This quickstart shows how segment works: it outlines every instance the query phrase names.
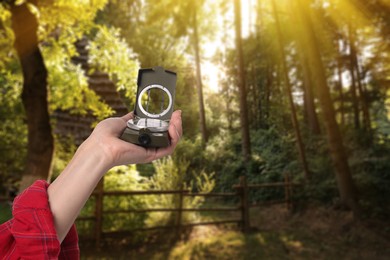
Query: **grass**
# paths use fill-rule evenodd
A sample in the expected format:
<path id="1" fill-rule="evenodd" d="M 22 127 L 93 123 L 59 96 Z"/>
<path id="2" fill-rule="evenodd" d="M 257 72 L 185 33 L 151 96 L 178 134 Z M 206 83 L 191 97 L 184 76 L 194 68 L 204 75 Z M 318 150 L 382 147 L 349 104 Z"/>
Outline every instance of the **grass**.
<path id="1" fill-rule="evenodd" d="M 271 234 L 262 233 L 246 234 L 245 235 L 237 231 L 225 231 L 219 230 L 218 233 L 208 237 L 199 237 L 190 241 L 183 241 L 177 244 L 172 250 L 170 255 L 170 259 L 269 259 L 271 256 L 283 260 L 285 253 L 280 243 L 277 243 L 277 238 Z"/>
<path id="2" fill-rule="evenodd" d="M 100 251 L 97 255 L 96 248 L 80 243 L 82 259 L 192 259 L 196 260 L 205 259 L 380 259 L 390 259 L 390 231 L 385 229 L 386 222 L 368 220 L 356 222 L 349 212 L 335 210 L 331 208 L 316 207 L 305 209 L 298 213 L 292 214 L 285 210 L 284 206 L 278 205 L 270 207 L 256 208 L 251 210 L 251 220 L 252 232 L 243 235 L 234 225 L 226 226 L 202 226 L 196 227 L 183 234 L 180 239 L 175 239 L 175 232 L 163 232 L 154 236 L 154 238 L 138 246 L 127 244 L 125 240 L 107 242 Z"/>

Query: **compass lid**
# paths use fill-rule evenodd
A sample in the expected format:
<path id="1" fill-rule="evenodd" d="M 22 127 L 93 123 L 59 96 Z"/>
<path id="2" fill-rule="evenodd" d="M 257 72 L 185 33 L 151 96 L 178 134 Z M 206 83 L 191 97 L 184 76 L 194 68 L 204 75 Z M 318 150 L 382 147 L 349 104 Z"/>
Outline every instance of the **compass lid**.
<path id="1" fill-rule="evenodd" d="M 161 120 L 170 120 L 171 116 L 173 112 L 173 106 L 175 95 L 175 90 L 177 77 L 175 72 L 170 71 L 166 70 L 162 67 L 155 67 L 151 68 L 140 69 L 138 75 L 137 83 L 138 87 L 137 92 L 135 110 L 135 115 L 141 118 L 149 118 Z M 161 100 L 163 104 L 162 108 L 157 111 L 149 111 L 149 100 L 151 91 L 157 91 L 158 94 L 164 96 Z M 144 100 L 146 95 L 147 101 Z M 163 101 L 167 97 L 168 100 Z M 146 106 L 143 104 L 146 102 Z"/>

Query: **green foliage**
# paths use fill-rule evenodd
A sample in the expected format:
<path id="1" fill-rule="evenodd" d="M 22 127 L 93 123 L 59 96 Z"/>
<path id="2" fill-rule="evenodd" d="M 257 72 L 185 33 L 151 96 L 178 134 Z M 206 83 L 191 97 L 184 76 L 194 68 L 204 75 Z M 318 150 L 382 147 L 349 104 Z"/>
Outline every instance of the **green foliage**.
<path id="1" fill-rule="evenodd" d="M 43 2 L 36 6 L 30 5 L 30 10 L 34 12 L 39 22 L 38 37 L 43 43 L 41 47 L 48 73 L 49 99 L 51 111 L 58 109 L 68 110 L 72 113 L 83 114 L 90 112 L 100 120 L 111 115 L 114 111 L 104 103 L 88 86 L 86 72 L 72 62 L 72 57 L 78 55 L 75 45 L 76 41 L 87 35 L 95 37 L 91 44 L 90 50 L 91 54 L 90 61 L 95 69 L 104 69 L 118 84 L 120 89 L 126 88 L 126 95 L 133 94 L 138 66 L 137 60 L 133 53 L 121 39 L 117 30 L 113 28 L 109 29 L 104 26 L 97 26 L 94 21 L 97 12 L 103 9 L 107 2 L 106 0 L 100 0 L 90 3 L 83 1 L 58 1 Z M 9 27 L 9 12 L 1 5 L 1 17 L 5 26 L 1 33 L 8 36 L 5 41 L 0 41 L 1 45 L 7 44 L 12 47 L 12 31 Z M 2 59 L 8 55 L 1 55 Z"/>
<path id="2" fill-rule="evenodd" d="M 126 96 L 129 103 L 133 102 L 137 67 L 163 66 L 178 73 L 175 108 L 183 110 L 184 138 L 177 147 L 174 159 L 162 160 L 146 167 L 155 167 L 155 175 L 152 169 L 141 178 L 130 168 L 121 168 L 107 175 L 106 187 L 141 189 L 173 189 L 188 188 L 194 191 L 210 191 L 213 186 L 220 191 L 230 191 L 241 175 L 246 175 L 249 183 L 257 183 L 282 181 L 284 172 L 290 172 L 295 182 L 303 179 L 290 117 L 282 70 L 274 20 L 269 1 L 261 2 L 253 12 L 256 22 L 243 42 L 249 119 L 251 131 L 252 157 L 250 162 L 242 162 L 241 150 L 239 94 L 237 87 L 237 68 L 236 51 L 230 44 L 233 23 L 229 13 L 232 3 L 216 1 L 174 1 L 170 0 L 126 1 L 70 1 L 39 1 L 39 6 L 29 6 L 39 19 L 39 39 L 49 73 L 50 110 L 65 109 L 81 114 L 92 111 L 99 119 L 110 115 L 113 111 L 88 88 L 84 70 L 72 63 L 71 58 L 77 54 L 74 43 L 86 34 L 90 40 L 89 50 L 91 70 L 104 70 L 117 83 L 119 91 Z M 386 215 L 389 193 L 389 111 L 389 45 L 387 12 L 381 10 L 379 1 L 365 1 L 364 5 L 371 20 L 364 18 L 360 12 L 351 6 L 344 12 L 340 12 L 347 1 L 328 1 L 327 5 L 315 0 L 310 7 L 314 28 L 318 37 L 328 83 L 339 118 L 343 111 L 345 118 L 343 136 L 353 174 L 363 205 L 377 215 Z M 0 9 L 0 93 L 2 126 L 0 130 L 0 182 L 6 183 L 17 178 L 22 171 L 27 134 L 20 97 L 22 77 L 12 46 L 13 40 L 9 12 L 2 3 Z M 331 204 L 338 195 L 336 182 L 327 141 L 323 136 L 313 137 L 302 124 L 305 110 L 303 103 L 304 81 L 299 47 L 293 36 L 302 34 L 303 30 L 290 21 L 288 14 L 291 1 L 276 1 L 280 12 L 288 68 L 301 127 L 312 178 L 300 196 Z M 221 37 L 218 55 L 214 59 L 220 66 L 221 92 L 214 94 L 204 91 L 207 123 L 210 139 L 206 147 L 202 147 L 199 131 L 198 113 L 193 60 L 193 47 L 194 11 L 197 11 L 200 42 L 203 51 L 211 39 Z M 356 32 L 355 45 L 359 63 L 359 76 L 365 92 L 362 97 L 370 107 L 372 128 L 371 134 L 354 128 L 353 121 L 351 81 L 344 78 L 349 72 L 350 58 L 347 24 L 353 25 Z M 176 219 L 173 213 L 152 213 L 138 217 L 111 215 L 106 230 L 129 226 L 151 226 L 160 222 L 170 223 Z M 175 207 L 179 201 L 176 195 L 122 198 L 117 201 L 108 198 L 105 202 L 107 207 Z M 53 171 L 58 174 L 69 159 L 73 147 L 57 143 L 57 150 Z M 265 190 L 250 195 L 256 200 L 273 199 L 281 196 L 281 190 Z M 340 110 L 341 98 L 336 86 L 337 60 L 343 75 L 344 111 Z M 214 25 L 221 22 L 215 18 L 217 12 L 222 12 L 223 32 L 214 32 Z M 189 207 L 198 207 L 203 201 L 199 198 L 191 199 L 184 202 Z M 95 209 L 92 202 L 85 207 L 91 212 Z M 316 110 L 320 116 L 323 111 L 317 105 Z M 185 219 L 194 218 L 186 214 Z M 317 85 L 314 78 L 313 87 Z"/>
<path id="3" fill-rule="evenodd" d="M 241 154 L 240 150 L 241 148 L 240 137 L 238 134 L 234 135 L 230 135 L 225 132 L 221 132 L 221 134 L 215 137 L 209 141 L 206 148 L 204 157 L 206 161 L 207 169 L 208 171 L 212 171 L 216 173 L 215 177 L 217 181 L 217 190 L 222 191 L 231 191 L 233 185 L 238 183 L 239 176 L 244 174 L 245 170 L 244 165 L 241 159 Z"/>
<path id="4" fill-rule="evenodd" d="M 64 52 L 64 48 L 58 41 L 51 41 L 51 44 L 42 48 L 42 52 L 48 72 L 48 85 L 50 89 L 49 98 L 50 110 L 53 111 L 57 109 L 67 110 L 72 113 L 83 114 L 90 112 L 100 120 L 110 115 L 114 112 L 111 108 L 101 101 L 94 91 L 89 88 L 85 73 L 80 66 L 76 65 L 71 61 L 71 57 Z"/>
<path id="5" fill-rule="evenodd" d="M 198 135 L 199 131 L 198 109 L 197 102 L 195 80 L 194 75 L 186 73 L 178 69 L 178 75 L 176 91 L 175 96 L 175 105 L 174 109 L 178 109 L 182 110 L 182 114 L 183 128 L 184 137 L 192 140 Z M 189 64 L 184 63 L 176 64 L 177 68 L 189 66 Z"/>
<path id="6" fill-rule="evenodd" d="M 12 209 L 10 205 L 6 202 L 0 202 L 0 224 L 1 224 L 7 221 L 12 218 Z"/>
<path id="7" fill-rule="evenodd" d="M 39 6 L 40 38 L 46 42 L 42 48 L 49 73 L 48 81 L 51 91 L 50 99 L 51 109 L 54 110 L 58 108 L 68 110 L 72 113 L 84 114 L 90 112 L 100 120 L 111 115 L 114 111 L 104 103 L 88 86 L 86 72 L 72 62 L 71 58 L 78 55 L 74 43 L 78 40 L 87 35 L 94 37 L 89 46 L 89 61 L 94 69 L 101 69 L 109 74 L 119 86 L 119 89 L 127 88 L 127 95 L 133 91 L 136 78 L 135 74 L 138 67 L 136 59 L 133 53 L 119 37 L 119 32 L 115 28 L 109 29 L 104 26 L 98 26 L 94 22 L 97 11 L 102 9 L 108 1 L 102 0 L 90 4 L 83 1 L 57 1 L 50 5 Z"/>
<path id="8" fill-rule="evenodd" d="M 227 121 L 226 115 L 223 113 L 225 104 L 221 98 L 219 93 L 207 93 L 207 95 L 205 99 L 205 108 L 207 132 L 209 137 L 211 138 L 221 133 L 219 132 L 229 124 Z"/>
<path id="9" fill-rule="evenodd" d="M 37 6 L 29 5 L 30 10 L 37 16 L 39 24 L 38 34 L 39 40 L 43 43 L 41 47 L 48 73 L 49 98 L 51 110 L 60 109 L 68 110 L 72 113 L 84 114 L 90 111 L 99 120 L 112 114 L 113 110 L 104 103 L 100 99 L 88 86 L 87 79 L 83 70 L 72 62 L 71 58 L 78 55 L 74 42 L 95 31 L 99 31 L 91 50 L 94 55 L 100 55 L 102 60 L 96 63 L 96 56 L 91 58 L 96 66 L 106 69 L 109 74 L 116 77 L 120 86 L 125 85 L 129 87 L 128 91 L 133 90 L 137 63 L 133 54 L 118 37 L 118 33 L 113 29 L 109 30 L 94 23 L 96 13 L 106 5 L 107 0 L 98 0 L 91 3 L 83 1 L 58 1 L 43 1 Z M 6 59 L 15 59 L 15 55 L 8 55 L 12 49 L 13 34 L 10 25 L 10 12 L 1 4 L 0 10 L 2 25 L 0 32 L 5 38 L 1 37 L 0 43 L 1 49 L 0 68 L 4 67 Z M 116 59 L 101 55 L 103 51 L 111 55 L 116 52 Z M 102 50 L 99 54 L 98 48 Z M 111 63 L 107 62 L 111 58 Z"/>
<path id="10" fill-rule="evenodd" d="M 98 97 L 95 92 L 88 88 L 86 73 L 81 67 L 74 64 L 71 58 L 78 55 L 75 46 L 75 42 L 84 36 L 97 34 L 91 49 L 92 54 L 102 57 L 100 61 L 94 61 L 95 68 L 104 68 L 112 76 L 116 78 L 121 85 L 126 85 L 128 93 L 134 89 L 136 77 L 137 63 L 136 58 L 131 51 L 119 37 L 117 30 L 95 25 L 94 21 L 96 13 L 104 7 L 107 1 L 101 0 L 91 2 L 79 1 L 58 1 L 40 1 L 38 7 L 28 3 L 29 10 L 36 15 L 39 23 L 38 35 L 41 43 L 41 49 L 48 72 L 49 105 L 51 112 L 58 109 L 67 110 L 74 114 L 81 114 L 92 113 L 98 121 L 111 115 L 114 111 Z M 27 137 L 27 132 L 24 120 L 24 112 L 22 108 L 20 97 L 22 86 L 22 76 L 13 47 L 14 36 L 11 28 L 10 13 L 6 6 L 2 2 L 0 10 L 0 81 L 2 90 L 0 94 L 0 98 L 2 105 L 0 117 L 3 123 L 0 131 L 2 150 L 0 165 L 1 179 L 2 183 L 13 182 L 19 178 L 23 169 L 23 163 L 26 151 Z M 59 173 L 68 160 L 60 156 L 54 159 L 54 176 Z M 104 52 L 110 54 L 116 54 L 116 59 L 101 54 Z M 92 60 L 97 57 L 93 56 Z"/>
<path id="11" fill-rule="evenodd" d="M 140 176 L 134 166 L 121 166 L 113 168 L 104 176 L 104 191 L 125 191 L 144 190 L 145 186 L 143 183 L 144 178 Z M 137 228 L 145 227 L 148 214 L 146 213 L 106 213 L 104 216 L 103 227 L 102 225 L 103 232 L 130 230 Z M 148 198 L 144 196 L 120 195 L 122 196 L 105 196 L 103 202 L 103 210 L 106 211 L 113 210 L 111 211 L 121 210 L 142 209 L 146 207 Z M 78 221 L 77 225 L 79 232 L 82 236 L 92 236 L 94 226 L 92 222 L 88 221 Z M 80 216 L 93 216 L 95 211 L 96 203 L 96 197 L 91 197 L 87 202 L 80 214 Z M 140 241 L 145 237 L 141 236 L 135 235 L 130 239 L 134 242 Z"/>
<path id="12" fill-rule="evenodd" d="M 94 20 L 98 11 L 103 9 L 108 1 L 106 0 L 101 0 L 87 1 L 79 0 L 73 1 L 55 0 L 53 1 L 40 1 L 37 12 L 38 12 L 39 23 L 40 27 L 39 32 L 39 38 L 44 41 L 53 37 L 57 38 L 59 42 L 67 46 L 63 49 L 71 56 L 76 54 L 75 46 L 72 44 L 77 40 L 81 38 L 95 26 Z"/>
<path id="13" fill-rule="evenodd" d="M 377 93 L 375 102 L 373 102 L 371 108 L 373 116 L 374 116 L 372 124 L 375 131 L 377 135 L 377 140 L 375 140 L 384 146 L 390 139 L 390 88 L 382 93 Z"/>
<path id="14" fill-rule="evenodd" d="M 147 188 L 151 190 L 178 190 L 186 188 L 184 182 L 184 176 L 186 169 L 188 165 L 175 165 L 171 157 L 166 159 L 161 159 L 153 163 L 155 170 L 155 174 L 151 176 L 147 184 Z M 179 205 L 179 196 L 177 195 L 167 194 L 169 195 L 156 195 L 150 196 L 148 203 L 148 208 L 158 207 L 165 208 L 177 208 Z M 174 224 L 175 222 L 176 213 L 170 212 L 152 212 L 149 216 L 147 224 L 150 226 L 154 226 L 163 224 Z"/>
<path id="15" fill-rule="evenodd" d="M 14 60 L 9 60 L 6 65 L 9 69 L 0 70 L 0 84 L 1 88 L 0 97 L 0 117 L 1 121 L 0 132 L 0 183 L 2 184 L 0 187 L 0 193 L 6 186 L 10 187 L 13 186 L 20 177 L 23 171 L 24 162 L 26 154 L 27 136 L 27 128 L 24 122 L 24 111 L 20 97 L 22 87 L 21 84 L 21 77 L 17 65 Z"/>
<path id="16" fill-rule="evenodd" d="M 300 172 L 297 168 L 297 150 L 295 144 L 295 140 L 293 133 L 281 132 L 275 128 L 271 128 L 267 129 L 260 129 L 255 132 L 252 132 L 254 142 L 253 145 L 253 152 L 258 155 L 265 164 L 261 168 L 257 169 L 265 173 L 265 177 L 258 177 L 263 181 L 279 181 L 283 179 L 283 173 L 288 172 L 293 173 Z"/>
<path id="17" fill-rule="evenodd" d="M 136 89 L 136 83 L 139 66 L 135 53 L 130 49 L 125 41 L 121 38 L 119 29 L 111 28 L 104 26 L 97 26 L 97 32 L 95 38 L 90 42 L 89 49 L 89 62 L 93 68 L 109 73 L 110 77 L 116 82 L 119 90 L 124 90 L 126 98 L 130 98 L 134 101 Z"/>
<path id="18" fill-rule="evenodd" d="M 157 161 L 153 163 L 156 173 L 150 177 L 142 177 L 136 169 L 135 165 L 115 167 L 106 174 L 104 180 L 104 191 L 111 191 L 175 190 L 191 188 L 200 192 L 210 192 L 215 185 L 212 174 L 208 174 L 203 171 L 190 182 L 184 182 L 184 177 L 189 163 L 174 164 L 176 163 L 169 157 Z M 137 229 L 135 228 L 162 226 L 176 223 L 176 214 L 168 212 L 145 212 L 141 213 L 110 213 L 104 215 L 103 227 L 103 231 L 119 231 Z M 164 208 L 178 208 L 179 204 L 179 194 L 167 195 L 131 195 L 109 196 L 104 196 L 103 207 L 104 211 L 153 209 Z M 185 197 L 183 201 L 183 208 L 196 208 L 201 206 L 205 200 L 201 197 Z M 87 203 L 81 212 L 81 216 L 93 216 L 96 202 L 96 198 L 92 197 Z M 92 222 L 79 221 L 78 226 L 80 233 L 84 236 L 89 234 L 93 228 Z M 196 220 L 198 216 L 194 213 L 183 213 L 182 219 L 183 222 Z M 133 242 L 140 241 L 148 236 L 141 233 L 131 238 Z"/>
<path id="19" fill-rule="evenodd" d="M 375 144 L 368 148 L 365 146 L 355 146 L 351 155 L 350 163 L 356 184 L 361 205 L 365 208 L 365 213 L 369 216 L 380 217 L 386 220 L 390 215 L 390 163 L 389 165 L 390 158 L 389 154 L 390 148 L 390 144 L 388 141 L 385 143 Z"/>
<path id="20" fill-rule="evenodd" d="M 175 246 L 169 255 L 169 259 L 192 259 L 196 260 L 205 259 L 219 259 L 223 260 L 234 259 L 285 259 L 285 250 L 280 250 L 280 249 L 284 243 L 286 248 L 288 244 L 292 242 L 292 239 L 286 239 L 283 244 L 283 236 L 278 237 L 272 234 L 264 233 L 260 233 L 242 234 L 241 232 L 233 231 L 225 231 L 219 230 L 215 233 L 211 233 L 206 237 L 192 239 L 187 243 L 181 243 Z"/>
<path id="21" fill-rule="evenodd" d="M 134 166 L 121 166 L 113 169 L 104 177 L 104 187 L 105 191 L 128 191 L 141 190 L 145 189 L 145 185 L 142 184 L 143 177 L 140 177 Z M 128 213 L 124 214 L 109 214 L 105 216 L 103 226 L 103 231 L 131 230 L 138 227 L 143 227 L 147 217 L 147 213 Z M 124 210 L 145 208 L 147 202 L 147 198 L 138 196 L 133 196 L 123 196 L 115 197 L 105 196 L 103 203 L 104 210 L 115 210 L 120 209 Z"/>
<path id="22" fill-rule="evenodd" d="M 153 162 L 154 167 L 156 172 L 156 174 L 150 178 L 150 187 L 158 190 L 171 189 L 177 189 L 184 188 L 185 183 L 183 183 L 186 171 L 188 167 L 188 162 L 183 162 L 179 164 L 175 164 L 175 163 L 171 157 L 167 157 Z"/>
<path id="23" fill-rule="evenodd" d="M 7 64 L 11 63 L 15 57 L 13 52 L 13 48 L 12 44 L 14 39 L 13 38 L 13 34 L 11 29 L 10 26 L 11 15 L 9 11 L 1 4 L 0 5 L 0 69 L 1 73 L 5 73 L 7 69 Z"/>
<path id="24" fill-rule="evenodd" d="M 280 135 L 276 129 L 271 128 L 267 130 L 260 129 L 252 133 L 252 159 L 249 163 L 249 171 L 248 173 L 242 160 L 241 151 L 241 138 L 239 134 L 231 135 L 224 132 L 210 140 L 206 148 L 205 155 L 207 159 L 208 170 L 216 172 L 217 184 L 218 189 L 222 191 L 231 191 L 233 185 L 238 183 L 240 176 L 245 174 L 249 183 L 258 183 L 282 181 L 285 172 L 289 171 L 295 173 L 297 166 L 295 148 L 293 141 L 290 136 L 286 136 Z M 269 194 L 258 193 L 253 196 L 255 200 L 259 199 L 263 196 L 269 196 Z"/>
<path id="25" fill-rule="evenodd" d="M 209 192 L 213 189 L 215 184 L 211 174 L 208 174 L 203 171 L 191 181 L 186 181 L 186 174 L 188 170 L 189 163 L 185 161 L 180 161 L 179 163 L 175 163 L 171 156 L 163 159 L 158 160 L 153 163 L 156 172 L 146 183 L 147 189 L 154 190 L 182 190 L 189 189 L 201 192 Z M 174 195 L 156 195 L 151 196 L 147 203 L 150 208 L 156 207 L 167 208 L 178 208 L 180 201 L 179 194 Z M 168 212 L 154 212 L 149 215 L 149 219 L 147 221 L 148 225 L 153 226 L 157 224 L 161 225 L 162 223 L 169 224 L 175 223 L 176 215 Z M 183 201 L 183 208 L 197 208 L 201 206 L 203 202 L 203 198 L 191 197 L 185 197 Z M 182 214 L 182 221 L 187 222 L 196 219 L 197 215 L 191 212 Z"/>
<path id="26" fill-rule="evenodd" d="M 206 167 L 205 162 L 204 154 L 204 150 L 202 146 L 200 135 L 199 134 L 195 140 L 185 137 L 182 138 L 178 144 L 175 151 L 175 156 L 173 157 L 177 164 L 181 162 L 179 161 L 184 161 L 189 163 L 188 170 L 193 170 L 200 171 Z M 188 173 L 184 180 L 188 180 Z"/>
<path id="27" fill-rule="evenodd" d="M 167 69 L 177 72 L 178 77 L 177 82 L 175 104 L 175 109 L 180 109 L 184 112 L 182 113 L 184 133 L 186 137 L 191 138 L 196 136 L 199 128 L 197 119 L 198 114 L 195 79 L 194 74 L 194 66 L 187 56 L 189 48 L 188 38 L 180 33 L 177 33 L 175 14 L 179 11 L 181 6 L 187 4 L 183 2 L 178 4 L 174 1 L 140 1 L 110 1 L 107 5 L 105 9 L 100 12 L 97 21 L 99 24 L 112 26 L 121 30 L 117 33 L 119 33 L 136 54 L 142 68 L 158 66 L 162 66 Z M 135 95 L 128 89 L 128 98 L 132 99 Z M 172 12 L 161 12 L 161 10 L 172 10 Z M 185 18 L 191 19 L 189 17 L 181 13 Z M 126 66 L 122 68 L 126 71 Z M 188 26 L 187 22 L 184 26 Z"/>
<path id="28" fill-rule="evenodd" d="M 311 176 L 309 181 L 305 183 L 304 189 L 298 189 L 295 195 L 297 199 L 319 201 L 326 204 L 332 204 L 338 196 L 337 186 L 333 167 L 329 152 L 328 144 L 325 136 L 317 136 L 313 135 L 308 132 L 304 132 L 304 138 L 306 157 Z M 301 174 L 293 176 L 294 181 L 302 183 L 304 175 Z"/>
<path id="29" fill-rule="evenodd" d="M 16 56 L 13 46 L 13 34 L 10 28 L 10 12 L 0 3 L 0 105 L 0 121 L 1 119 L 0 134 L 0 193 L 4 193 L 4 189 L 11 188 L 20 177 L 23 171 L 24 162 L 26 154 L 27 136 L 27 129 L 24 123 L 25 118 L 23 106 L 20 98 L 22 87 L 22 76 L 20 71 L 19 64 L 15 58 Z"/>

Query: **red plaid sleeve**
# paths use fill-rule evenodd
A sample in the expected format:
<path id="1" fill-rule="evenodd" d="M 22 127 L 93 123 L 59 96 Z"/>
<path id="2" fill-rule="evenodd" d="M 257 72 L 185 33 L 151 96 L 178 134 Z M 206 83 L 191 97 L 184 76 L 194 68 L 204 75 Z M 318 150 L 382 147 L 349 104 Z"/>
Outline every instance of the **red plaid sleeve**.
<path id="1" fill-rule="evenodd" d="M 43 181 L 37 181 L 15 199 L 13 206 L 13 219 L 5 223 L 0 226 L 0 256 L 5 259 L 79 259 L 78 239 L 76 230 L 74 226 L 70 230 L 62 244 L 59 243 L 55 230 L 53 216 L 50 210 L 48 199 L 47 190 L 48 184 Z"/>

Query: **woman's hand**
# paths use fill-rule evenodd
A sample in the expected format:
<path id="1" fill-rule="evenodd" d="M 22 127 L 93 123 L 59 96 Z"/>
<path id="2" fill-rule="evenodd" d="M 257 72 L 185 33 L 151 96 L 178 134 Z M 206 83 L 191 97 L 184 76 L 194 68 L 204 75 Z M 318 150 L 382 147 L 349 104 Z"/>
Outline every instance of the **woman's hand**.
<path id="1" fill-rule="evenodd" d="M 145 148 L 119 139 L 125 128 L 128 120 L 133 118 L 133 113 L 130 113 L 122 117 L 115 118 L 111 118 L 101 121 L 96 127 L 90 137 L 86 140 L 85 145 L 92 149 L 90 150 L 97 152 L 100 150 L 104 152 L 104 160 L 106 161 L 109 168 L 119 165 L 128 164 L 146 163 L 165 156 L 172 154 L 182 135 L 182 130 L 181 111 L 174 111 L 170 121 L 168 132 L 171 139 L 171 143 L 170 146 L 163 148 Z"/>
<path id="2" fill-rule="evenodd" d="M 72 160 L 52 184 L 48 188 L 49 201 L 54 220 L 58 238 L 60 242 L 64 239 L 86 201 L 101 178 L 108 170 L 114 166 L 126 164 L 146 163 L 170 154 L 173 152 L 182 134 L 182 130 L 181 111 L 175 111 L 172 115 L 168 131 L 171 139 L 171 143 L 169 147 L 161 148 L 151 148 L 147 149 L 124 141 L 119 138 L 125 129 L 127 121 L 133 117 L 132 112 L 120 118 L 111 118 L 104 120 L 98 124 L 92 134 L 88 138 L 78 149 Z"/>

